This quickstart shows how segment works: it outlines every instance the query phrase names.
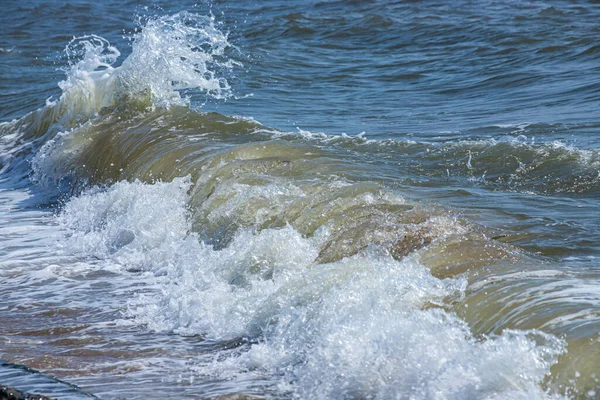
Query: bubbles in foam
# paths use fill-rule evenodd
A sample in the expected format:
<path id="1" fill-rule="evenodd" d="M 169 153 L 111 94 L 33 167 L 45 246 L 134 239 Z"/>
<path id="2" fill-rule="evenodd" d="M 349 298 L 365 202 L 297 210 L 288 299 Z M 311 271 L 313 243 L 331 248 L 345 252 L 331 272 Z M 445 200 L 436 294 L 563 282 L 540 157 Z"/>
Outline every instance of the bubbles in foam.
<path id="1" fill-rule="evenodd" d="M 198 372 L 203 375 L 232 376 L 257 373 L 270 374 L 281 383 L 280 390 L 292 392 L 300 398 L 501 398 L 550 398 L 539 385 L 565 346 L 560 339 L 537 332 L 508 331 L 499 336 L 475 338 L 462 320 L 442 307 L 463 295 L 467 283 L 462 279 L 437 279 L 414 255 L 397 261 L 376 246 L 333 263 L 319 264 L 315 261 L 329 234 L 325 228 L 309 239 L 290 226 L 259 231 L 240 230 L 227 247 L 218 251 L 200 242 L 190 228 L 187 208 L 189 179 L 178 179 L 171 183 L 146 184 L 121 182 L 104 191 L 94 190 L 71 200 L 59 218 L 73 233 L 66 245 L 71 251 L 91 254 L 127 269 L 141 269 L 165 276 L 161 292 L 137 296 L 129 305 L 129 315 L 151 329 L 188 335 L 197 334 L 218 341 L 245 337 L 247 351 L 225 352 L 207 362 L 198 354 Z"/>
<path id="2" fill-rule="evenodd" d="M 185 237 L 188 229 L 186 204 L 187 200 L 187 193 L 190 183 L 189 178 L 179 178 L 170 183 L 157 183 L 153 185 L 147 185 L 137 181 L 132 183 L 119 182 L 106 191 L 95 188 L 80 196 L 69 200 L 58 220 L 71 231 L 70 237 L 64 245 L 70 252 L 84 254 L 110 260 L 124 266 L 128 269 L 160 271 L 168 264 Z"/>
<path id="3" fill-rule="evenodd" d="M 216 27 L 214 18 L 186 12 L 181 12 L 173 15 L 148 20 L 142 31 L 134 36 L 134 43 L 131 55 L 124 61 L 120 78 L 128 91 L 135 93 L 149 91 L 156 105 L 178 104 L 184 102 L 176 91 L 187 89 L 198 89 L 216 98 L 225 98 L 230 96 L 230 87 L 225 77 L 219 77 L 218 73 L 232 68 L 236 63 L 225 55 L 226 51 L 231 45 L 228 43 L 227 36 Z"/>
<path id="4" fill-rule="evenodd" d="M 105 39 L 96 35 L 75 38 L 67 45 L 65 52 L 69 59 L 70 66 L 65 80 L 58 82 L 62 92 L 58 105 L 64 109 L 63 121 L 84 122 L 98 113 L 102 108 L 111 106 L 114 101 L 115 94 L 118 89 L 118 80 L 113 65 L 121 53 Z M 56 103 L 49 103 L 49 105 L 56 105 Z"/>
<path id="5" fill-rule="evenodd" d="M 52 110 L 51 116 L 67 128 L 72 128 L 96 116 L 105 108 L 112 109 L 127 106 L 136 102 L 146 107 L 168 107 L 172 105 L 187 105 L 189 100 L 181 96 L 179 90 L 196 89 L 214 98 L 223 99 L 231 96 L 231 90 L 225 76 L 237 63 L 226 56 L 226 50 L 231 47 L 225 34 L 218 29 L 213 18 L 187 12 L 181 12 L 173 15 L 148 19 L 145 24 L 133 38 L 132 52 L 123 62 L 121 66 L 115 66 L 121 53 L 105 39 L 94 34 L 75 38 L 64 49 L 70 61 L 66 79 L 58 83 L 63 93 L 58 101 L 48 102 L 47 107 Z"/>

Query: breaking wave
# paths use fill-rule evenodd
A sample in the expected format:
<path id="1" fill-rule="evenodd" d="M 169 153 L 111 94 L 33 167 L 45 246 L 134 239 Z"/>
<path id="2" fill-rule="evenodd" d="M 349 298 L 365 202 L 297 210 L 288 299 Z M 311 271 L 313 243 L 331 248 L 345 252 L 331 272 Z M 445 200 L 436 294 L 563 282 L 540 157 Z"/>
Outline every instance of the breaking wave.
<path id="1" fill-rule="evenodd" d="M 548 332 L 524 326 L 522 315 L 562 296 L 564 288 L 535 292 L 532 287 L 549 287 L 560 272 L 490 231 L 439 205 L 413 199 L 369 172 L 368 164 L 380 168 L 413 166 L 421 176 L 442 179 L 458 176 L 481 184 L 527 191 L 596 194 L 600 166 L 597 151 L 576 149 L 557 142 L 535 144 L 522 137 L 508 140 L 484 139 L 431 143 L 412 141 L 372 141 L 367 138 L 270 130 L 253 120 L 191 110 L 187 95 L 194 90 L 222 100 L 233 93 L 226 76 L 238 63 L 226 53 L 231 46 L 212 18 L 185 12 L 149 20 L 133 38 L 132 53 L 117 67 L 120 51 L 95 34 L 74 39 L 66 48 L 71 62 L 60 98 L 18 120 L 1 124 L 2 168 L 23 180 L 29 176 L 39 185 L 64 196 L 58 220 L 70 233 L 61 246 L 64 251 L 122 267 L 124 273 L 146 272 L 166 278 L 160 290 L 133 297 L 127 308 L 127 318 L 150 330 L 198 336 L 207 341 L 234 343 L 226 350 L 198 357 L 198 371 L 202 376 L 237 377 L 270 376 L 279 394 L 304 398 L 558 398 L 567 378 L 548 378 L 551 371 L 571 370 L 575 362 L 587 365 L 595 354 L 558 338 L 563 332 L 581 330 L 584 337 L 599 321 L 582 324 L 559 313 L 560 307 L 539 315 L 539 327 L 553 327 Z M 507 303 L 515 294 L 529 292 L 530 305 Z M 594 385 L 592 373 L 581 376 L 582 385 Z M 567 346 L 580 358 L 564 361 Z"/>

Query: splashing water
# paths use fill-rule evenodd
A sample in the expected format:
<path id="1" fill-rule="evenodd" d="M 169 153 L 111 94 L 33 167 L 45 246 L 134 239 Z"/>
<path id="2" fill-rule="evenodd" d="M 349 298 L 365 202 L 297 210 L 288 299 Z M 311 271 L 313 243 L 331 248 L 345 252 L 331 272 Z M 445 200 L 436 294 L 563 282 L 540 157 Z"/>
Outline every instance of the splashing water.
<path id="1" fill-rule="evenodd" d="M 224 100 L 232 96 L 232 90 L 226 78 L 236 66 L 242 65 L 228 56 L 229 49 L 234 47 L 228 42 L 227 34 L 220 31 L 214 18 L 188 12 L 181 12 L 171 15 L 149 19 L 132 38 L 132 52 L 120 66 L 115 66 L 122 53 L 107 40 L 97 35 L 88 35 L 72 39 L 64 49 L 69 61 L 65 79 L 58 84 L 63 92 L 58 100 L 47 100 L 45 106 L 17 120 L 0 124 L 2 154 L 1 169 L 12 163 L 12 169 L 20 171 L 19 180 L 28 175 L 31 161 L 35 172 L 33 180 L 40 181 L 40 164 L 47 164 L 46 153 L 56 136 L 66 136 L 99 116 L 124 115 L 128 118 L 158 108 L 167 109 L 173 106 L 189 106 L 191 98 L 185 94 L 199 93 L 208 98 Z M 47 149 L 34 158 L 33 154 L 45 144 Z"/>
<path id="2" fill-rule="evenodd" d="M 231 46 L 227 40 L 227 35 L 218 29 L 213 18 L 187 12 L 179 13 L 148 20 L 143 28 L 133 36 L 132 52 L 119 67 L 114 67 L 121 53 L 105 39 L 96 35 L 74 38 L 65 49 L 70 65 L 66 79 L 58 83 L 63 92 L 59 100 L 48 104 L 56 107 L 63 126 L 76 126 L 100 114 L 102 110 L 141 105 L 142 109 L 189 104 L 189 98 L 181 95 L 180 91 L 195 89 L 215 99 L 225 99 L 231 96 L 231 88 L 225 77 L 218 76 L 240 64 L 226 57 L 226 50 Z"/>
<path id="3" fill-rule="evenodd" d="M 439 206 L 415 200 L 415 183 L 401 180 L 404 164 L 417 165 L 417 177 L 430 179 L 423 187 L 438 190 L 434 183 L 443 174 L 442 190 L 452 190 L 455 175 L 479 189 L 523 189 L 555 194 L 567 189 L 591 197 L 597 189 L 598 152 L 553 141 L 536 142 L 527 125 L 518 128 L 519 137 L 458 137 L 448 141 L 395 138 L 384 140 L 303 131 L 282 132 L 265 127 L 253 120 L 197 111 L 188 107 L 199 95 L 223 100 L 233 95 L 228 79 L 238 63 L 231 58 L 231 45 L 213 18 L 183 11 L 172 15 L 145 19 L 132 37 L 131 53 L 120 63 L 121 52 L 103 37 L 91 35 L 74 38 L 65 49 L 69 62 L 59 99 L 17 121 L 0 125 L 2 167 L 8 171 L 9 155 L 28 156 L 25 174 L 33 174 L 35 185 L 76 195 L 65 200 L 56 220 L 61 242 L 47 245 L 50 254 L 91 263 L 88 268 L 112 274 L 88 277 L 111 312 L 106 320 L 110 335 L 119 336 L 120 326 L 156 341 L 157 353 L 136 356 L 148 342 L 127 341 L 141 346 L 125 356 L 118 352 L 118 363 L 145 365 L 139 376 L 162 385 L 180 371 L 199 377 L 203 397 L 243 390 L 246 381 L 257 394 L 275 393 L 282 398 L 397 398 L 452 399 L 559 398 L 571 390 L 566 371 L 582 370 L 581 388 L 595 388 L 595 354 L 576 341 L 597 332 L 593 317 L 588 328 L 577 320 L 598 296 L 580 282 L 571 290 L 562 278 L 568 274 L 510 244 L 515 238 L 476 225 Z M 176 356 L 158 341 L 168 337 L 187 343 Z M 71 273 L 79 267 L 58 262 L 47 269 Z M 223 388 L 211 392 L 214 381 L 224 381 Z M 467 191 L 456 191 L 455 198 L 471 198 Z M 104 284 L 124 285 L 119 293 Z M 10 148 L 15 138 L 22 140 L 22 147 Z M 565 296 L 574 311 L 565 310 Z"/>
<path id="4" fill-rule="evenodd" d="M 145 325 L 153 331 L 202 336 L 212 340 L 238 340 L 249 343 L 244 350 L 221 354 L 219 359 L 196 357 L 196 369 L 201 375 L 225 379 L 257 376 L 266 373 L 280 377 L 279 388 L 302 398 L 328 399 L 333 398 L 390 398 L 400 394 L 412 398 L 487 398 L 555 398 L 538 386 L 564 349 L 564 341 L 538 331 L 506 331 L 502 334 L 478 339 L 456 315 L 439 308 L 450 298 L 460 298 L 467 288 L 465 279 L 437 279 L 415 256 L 398 261 L 372 247 L 354 256 L 330 264 L 320 264 L 316 261 L 320 247 L 329 234 L 326 229 L 308 239 L 290 226 L 258 232 L 242 229 L 227 248 L 216 250 L 200 241 L 190 230 L 188 210 L 189 177 L 168 183 L 119 182 L 103 193 L 93 190 L 71 200 L 60 217 L 60 222 L 73 233 L 64 249 L 94 255 L 129 270 L 147 270 L 166 277 L 167 282 L 159 293 L 139 295 L 130 302 L 128 313 L 136 323 Z"/>
<path id="5" fill-rule="evenodd" d="M 225 56 L 226 50 L 231 46 L 227 40 L 227 35 L 221 32 L 215 25 L 214 18 L 199 15 L 187 12 L 181 12 L 174 15 L 150 20 L 139 34 L 134 37 L 134 44 L 132 53 L 123 63 L 120 79 L 127 92 L 135 94 L 149 91 L 154 105 L 161 106 L 168 106 L 172 104 L 188 104 L 188 99 L 183 99 L 177 91 L 189 89 L 198 89 L 215 98 L 224 99 L 231 95 L 231 89 L 226 79 L 217 75 L 217 71 L 231 69 L 236 63 Z"/>

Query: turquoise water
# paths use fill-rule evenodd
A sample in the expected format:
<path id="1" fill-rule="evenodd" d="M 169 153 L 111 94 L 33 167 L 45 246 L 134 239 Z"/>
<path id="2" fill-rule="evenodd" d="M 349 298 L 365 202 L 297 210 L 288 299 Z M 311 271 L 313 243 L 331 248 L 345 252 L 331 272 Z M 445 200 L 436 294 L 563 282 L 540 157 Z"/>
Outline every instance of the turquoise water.
<path id="1" fill-rule="evenodd" d="M 600 366 L 600 217 L 600 82 L 600 6 L 592 2 L 462 2 L 296 1 L 171 3 L 26 1 L 6 5 L 0 20 L 0 98 L 1 296 L 0 359 L 34 368 L 105 398 L 215 397 L 235 392 L 276 398 L 598 398 Z"/>

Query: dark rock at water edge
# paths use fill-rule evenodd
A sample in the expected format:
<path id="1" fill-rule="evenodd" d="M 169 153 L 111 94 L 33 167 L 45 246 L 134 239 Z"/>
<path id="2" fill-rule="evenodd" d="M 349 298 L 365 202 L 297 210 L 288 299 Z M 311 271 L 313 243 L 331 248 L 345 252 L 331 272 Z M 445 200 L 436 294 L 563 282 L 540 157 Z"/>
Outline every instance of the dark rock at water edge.
<path id="1" fill-rule="evenodd" d="M 5 361 L 0 359 L 0 400 L 14 399 L 43 400 L 51 399 L 70 400 L 82 400 L 97 399 L 97 397 L 80 389 L 76 386 L 67 382 L 62 381 L 26 366 Z"/>
<path id="2" fill-rule="evenodd" d="M 22 392 L 8 386 L 0 385 L 0 400 L 52 400 L 51 398 L 43 395 L 26 393 L 27 392 Z"/>

